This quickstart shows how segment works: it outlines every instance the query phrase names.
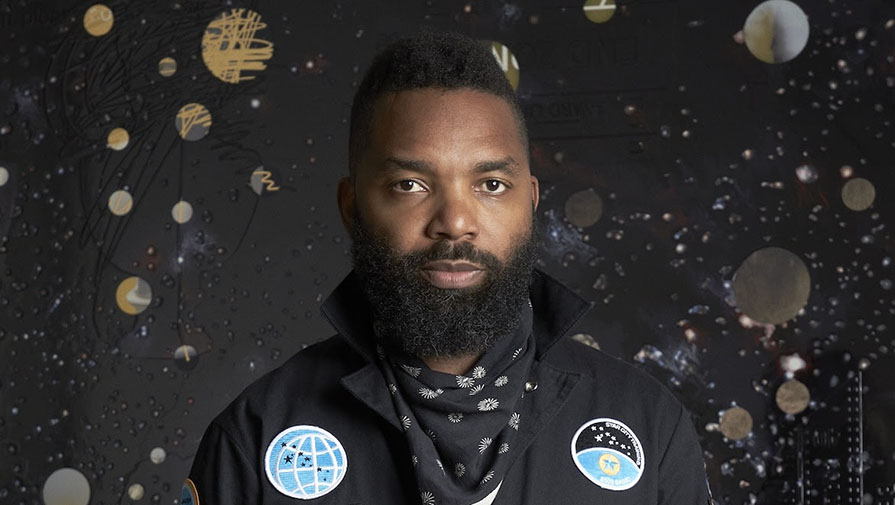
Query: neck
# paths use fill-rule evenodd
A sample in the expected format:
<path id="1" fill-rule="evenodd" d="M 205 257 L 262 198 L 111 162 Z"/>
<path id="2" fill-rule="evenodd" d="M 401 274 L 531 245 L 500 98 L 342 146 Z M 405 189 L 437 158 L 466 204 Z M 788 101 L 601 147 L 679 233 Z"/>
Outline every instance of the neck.
<path id="1" fill-rule="evenodd" d="M 465 375 L 481 357 L 481 354 L 474 354 L 455 357 L 424 357 L 420 359 L 432 370 L 453 375 Z"/>

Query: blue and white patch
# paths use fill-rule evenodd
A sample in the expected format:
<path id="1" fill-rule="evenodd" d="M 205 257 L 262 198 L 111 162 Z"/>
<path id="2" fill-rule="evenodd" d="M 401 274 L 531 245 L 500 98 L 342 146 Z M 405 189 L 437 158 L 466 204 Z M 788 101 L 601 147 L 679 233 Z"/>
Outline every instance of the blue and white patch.
<path id="1" fill-rule="evenodd" d="M 342 445 L 336 437 L 319 427 L 308 425 L 298 425 L 283 430 L 272 440 L 265 454 L 265 468 L 268 479 L 277 490 L 290 497 L 307 500 L 323 496 L 337 487 L 345 476 L 348 465 L 347 455 Z"/>
<path id="2" fill-rule="evenodd" d="M 587 422 L 578 429 L 571 441 L 571 455 L 578 469 L 592 482 L 607 490 L 620 491 L 630 489 L 641 479 L 644 467 L 644 455 L 641 443 L 632 430 L 622 422 L 609 418 L 598 418 Z"/>

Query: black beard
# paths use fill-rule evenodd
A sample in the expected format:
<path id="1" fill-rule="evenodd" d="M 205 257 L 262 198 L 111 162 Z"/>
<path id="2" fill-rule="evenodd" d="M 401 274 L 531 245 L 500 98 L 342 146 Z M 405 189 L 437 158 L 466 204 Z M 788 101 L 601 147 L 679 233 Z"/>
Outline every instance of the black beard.
<path id="1" fill-rule="evenodd" d="M 518 327 L 521 304 L 527 303 L 537 247 L 537 224 L 534 214 L 528 235 L 522 237 L 505 264 L 492 254 L 476 248 L 469 242 L 454 244 L 447 240 L 440 241 L 427 249 L 402 255 L 393 250 L 382 238 L 371 235 L 356 213 L 351 232 L 354 269 L 372 309 L 373 329 L 379 344 L 391 355 L 407 354 L 422 358 L 478 355 L 487 351 L 500 339 Z M 437 260 L 463 260 L 483 266 L 485 278 L 477 286 L 460 289 L 443 289 L 432 285 L 421 275 L 421 266 Z"/>

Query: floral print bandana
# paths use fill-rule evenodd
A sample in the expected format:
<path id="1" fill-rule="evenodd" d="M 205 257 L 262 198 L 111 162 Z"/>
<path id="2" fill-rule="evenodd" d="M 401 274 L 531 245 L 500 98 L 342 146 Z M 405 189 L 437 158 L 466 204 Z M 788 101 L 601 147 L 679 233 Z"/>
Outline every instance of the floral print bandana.
<path id="1" fill-rule="evenodd" d="M 507 471 L 519 433 L 520 424 L 526 421 L 525 394 L 535 354 L 532 326 L 532 308 L 529 300 L 522 309 L 519 324 L 515 330 L 502 338 L 464 375 L 453 375 L 431 370 L 417 357 L 380 355 L 381 368 L 389 385 L 397 415 L 409 445 L 422 503 L 426 505 L 470 505 L 480 500 L 496 488 Z"/>

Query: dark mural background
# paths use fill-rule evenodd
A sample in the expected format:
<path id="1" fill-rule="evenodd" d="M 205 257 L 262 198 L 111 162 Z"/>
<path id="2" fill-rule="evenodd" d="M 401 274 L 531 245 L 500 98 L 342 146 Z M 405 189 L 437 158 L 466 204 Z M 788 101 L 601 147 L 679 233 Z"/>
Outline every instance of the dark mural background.
<path id="1" fill-rule="evenodd" d="M 109 2 L 91 9 L 91 3 L 0 1 L 0 503 L 175 503 L 200 438 L 209 421 L 243 388 L 305 346 L 333 333 L 317 308 L 349 268 L 348 242 L 335 208 L 335 183 L 347 170 L 347 121 L 352 94 L 373 54 L 392 39 L 423 26 L 452 29 L 492 42 L 524 105 L 532 140 L 531 165 L 543 188 L 538 217 L 546 234 L 541 265 L 595 304 L 573 331 L 577 338 L 649 371 L 673 391 L 695 416 L 716 503 L 895 503 L 895 407 L 892 194 L 895 188 L 895 6 L 891 0 L 798 0 L 810 29 L 801 51 L 799 18 L 785 1 L 764 7 L 742 31 L 758 0 L 527 1 L 331 2 Z"/>

